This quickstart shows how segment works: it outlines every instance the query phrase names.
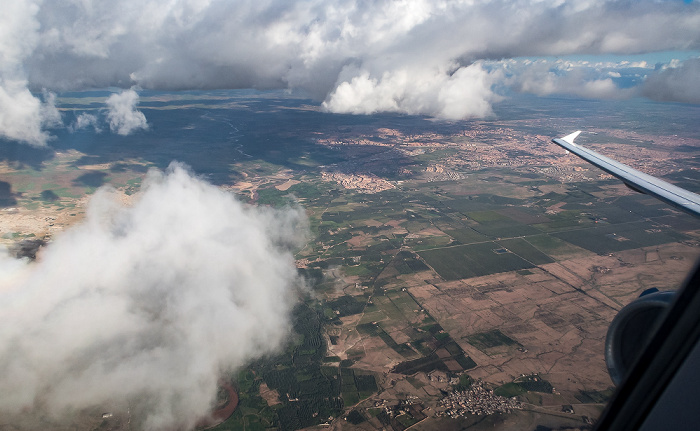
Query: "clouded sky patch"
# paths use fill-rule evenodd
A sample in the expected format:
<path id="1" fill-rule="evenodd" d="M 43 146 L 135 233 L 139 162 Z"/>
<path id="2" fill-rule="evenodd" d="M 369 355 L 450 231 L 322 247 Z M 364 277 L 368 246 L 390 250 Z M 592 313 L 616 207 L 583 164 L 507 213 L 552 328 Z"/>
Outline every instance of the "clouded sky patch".
<path id="1" fill-rule="evenodd" d="M 696 104 L 700 103 L 700 58 L 693 58 L 672 67 L 659 70 L 649 76 L 642 88 L 642 94 L 652 99 L 662 101 L 677 101 Z"/>
<path id="2" fill-rule="evenodd" d="M 163 89 L 268 88 L 299 88 L 318 99 L 328 111 L 361 113 L 380 112 L 418 113 L 435 117 L 457 119 L 490 115 L 494 89 L 511 81 L 477 71 L 479 62 L 542 57 L 619 63 L 628 58 L 647 74 L 657 62 L 668 62 L 670 53 L 683 62 L 700 50 L 700 3 L 644 1 L 624 2 L 601 0 L 573 1 L 478 2 L 463 0 L 358 1 L 276 0 L 209 1 L 117 0 L 108 3 L 89 0 L 71 3 L 14 1 L 0 20 L 0 136 L 37 144 L 45 143 L 47 136 L 40 101 L 29 92 L 75 90 L 110 87 Z M 617 92 L 609 83 L 622 90 L 641 85 L 644 75 L 636 80 L 615 69 L 622 77 L 599 77 L 568 75 L 568 80 L 547 76 L 538 84 L 527 77 L 513 80 L 520 88 L 526 79 L 541 95 L 547 85 L 566 94 L 580 94 L 585 90 L 589 97 L 622 97 L 634 91 Z M 145 118 L 127 104 L 109 119 L 111 129 L 124 135 L 146 127 Z"/>

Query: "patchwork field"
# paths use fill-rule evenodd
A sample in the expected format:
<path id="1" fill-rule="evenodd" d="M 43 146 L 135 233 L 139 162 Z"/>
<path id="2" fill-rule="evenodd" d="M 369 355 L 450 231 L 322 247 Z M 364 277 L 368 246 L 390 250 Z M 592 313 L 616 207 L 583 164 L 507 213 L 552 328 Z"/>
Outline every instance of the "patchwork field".
<path id="1" fill-rule="evenodd" d="M 216 430 L 296 429 L 323 426 L 342 430 L 467 429 L 585 428 L 599 414 L 613 390 L 603 359 L 603 344 L 608 325 L 617 312 L 647 288 L 676 289 L 700 254 L 700 222 L 625 187 L 555 147 L 549 140 L 572 127 L 571 118 L 547 103 L 535 109 L 504 108 L 499 120 L 442 123 L 407 115 L 333 116 L 309 108 L 306 101 L 278 93 L 264 97 L 206 91 L 190 101 L 145 100 L 142 107 L 154 130 L 178 130 L 170 134 L 150 138 L 58 132 L 54 150 L 30 148 L 16 154 L 5 151 L 0 162 L 0 239 L 13 255 L 41 259 L 41 247 L 83 218 L 91 194 L 104 184 L 113 187 L 117 199 L 127 205 L 136 198 L 149 167 L 164 169 L 174 159 L 190 165 L 194 172 L 248 204 L 275 207 L 297 202 L 305 209 L 310 223 L 306 244 L 295 252 L 297 268 L 306 285 L 291 318 L 289 342 L 280 351 L 224 376 L 239 391 L 239 409 Z M 614 107 L 578 101 L 588 122 L 602 125 L 582 141 L 599 139 L 621 156 L 631 153 L 622 136 L 657 147 L 671 178 L 691 185 L 700 175 L 687 166 L 697 166 L 697 140 L 669 133 L 665 124 L 657 124 L 659 136 L 620 131 L 612 116 L 629 114 L 628 124 L 638 124 L 634 113 L 619 113 Z M 442 418 L 444 395 L 480 389 L 501 397 L 515 397 L 521 408 L 508 413 Z M 87 429 L 99 423 L 92 410 L 71 429 Z M 104 429 L 121 429 L 132 417 L 119 413 Z M 36 422 L 28 421 L 17 429 L 36 429 Z"/>

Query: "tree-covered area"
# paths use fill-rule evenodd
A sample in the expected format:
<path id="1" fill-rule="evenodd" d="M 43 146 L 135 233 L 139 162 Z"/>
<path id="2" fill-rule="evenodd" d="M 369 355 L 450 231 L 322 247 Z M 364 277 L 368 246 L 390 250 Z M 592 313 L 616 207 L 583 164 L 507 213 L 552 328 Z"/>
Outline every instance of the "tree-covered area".
<path id="1" fill-rule="evenodd" d="M 276 356 L 259 360 L 252 364 L 248 370 L 239 374 L 236 381 L 240 400 L 239 407 L 230 419 L 215 428 L 219 430 L 255 429 L 251 424 L 260 424 L 263 428 L 271 426 L 284 430 L 292 430 L 320 424 L 340 415 L 343 410 L 343 401 L 341 397 L 341 382 L 338 366 L 324 366 L 323 360 L 326 350 L 326 343 L 321 334 L 323 317 L 306 303 L 302 302 L 294 308 L 292 321 L 295 341 L 282 353 Z M 279 404 L 269 406 L 260 395 L 260 387 L 262 383 L 279 394 Z"/>

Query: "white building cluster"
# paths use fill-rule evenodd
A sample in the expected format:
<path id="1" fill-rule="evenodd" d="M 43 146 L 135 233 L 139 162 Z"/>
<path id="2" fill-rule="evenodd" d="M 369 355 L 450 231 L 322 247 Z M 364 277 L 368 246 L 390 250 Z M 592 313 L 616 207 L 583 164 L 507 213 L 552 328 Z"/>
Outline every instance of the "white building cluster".
<path id="1" fill-rule="evenodd" d="M 514 398 L 507 398 L 493 394 L 493 390 L 486 388 L 481 380 L 477 380 L 472 385 L 468 391 L 454 391 L 438 402 L 438 406 L 442 408 L 437 414 L 439 416 L 445 416 L 453 418 L 461 417 L 468 414 L 477 415 L 489 415 L 495 413 L 509 413 L 516 409 L 522 409 L 522 404 Z"/>

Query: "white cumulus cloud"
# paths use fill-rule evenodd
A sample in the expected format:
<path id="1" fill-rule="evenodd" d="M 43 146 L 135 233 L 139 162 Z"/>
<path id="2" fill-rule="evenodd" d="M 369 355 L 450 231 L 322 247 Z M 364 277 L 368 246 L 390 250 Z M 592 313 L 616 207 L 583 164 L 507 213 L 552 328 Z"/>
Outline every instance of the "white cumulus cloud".
<path id="1" fill-rule="evenodd" d="M 98 133 L 102 132 L 99 126 L 98 116 L 84 112 L 77 116 L 75 121 L 71 124 L 69 128 L 72 132 L 90 127 L 91 127 Z"/>
<path id="2" fill-rule="evenodd" d="M 134 89 L 129 89 L 121 92 L 113 94 L 106 99 L 106 104 L 108 109 L 107 116 L 107 121 L 109 122 L 110 130 L 121 135 L 128 135 L 137 130 L 142 129 L 147 130 L 148 126 L 145 115 L 136 109 L 138 103 L 139 97 Z"/>
<path id="3" fill-rule="evenodd" d="M 25 82 L 12 82 L 8 80 L 3 80 L 3 84 L 0 88 L 0 136 L 8 139 L 15 140 L 38 146 L 45 145 L 49 137 L 48 133 L 42 129 L 43 122 L 41 101 L 28 90 Z"/>
<path id="4" fill-rule="evenodd" d="M 29 83 L 24 68 L 24 63 L 37 47 L 40 38 L 39 33 L 40 23 L 35 17 L 40 8 L 39 2 L 28 0 L 19 0 L 3 5 L 3 11 L 0 15 L 0 137 L 23 142 L 37 146 L 45 145 L 50 135 L 44 130 L 44 126 L 55 126 L 60 120 L 60 116 L 53 105 L 54 99 L 51 93 L 45 93 L 48 97 L 45 104 L 29 91 Z"/>
<path id="5" fill-rule="evenodd" d="M 289 314 L 296 297 L 297 273 L 290 247 L 297 246 L 305 231 L 305 214 L 298 208 L 275 210 L 244 205 L 227 193 L 190 175 L 182 166 L 173 164 L 166 173 L 149 171 L 140 196 L 131 208 L 120 205 L 108 189 L 101 189 L 92 197 L 85 221 L 58 236 L 34 263 L 24 263 L 0 254 L 0 415 L 45 414 L 59 419 L 63 413 L 114 402 L 132 403 L 132 426 L 143 429 L 189 429 L 213 407 L 219 376 L 245 365 L 250 360 L 274 351 L 285 341 L 289 332 Z"/>
<path id="6" fill-rule="evenodd" d="M 475 117 L 483 117 L 492 113 L 490 103 L 498 98 L 491 90 L 491 86 L 495 79 L 494 74 L 486 71 L 477 63 L 466 67 L 461 67 L 451 73 L 447 70 L 400 70 L 384 73 L 380 78 L 373 78 L 368 71 L 353 71 L 354 76 L 341 82 L 322 105 L 327 111 L 340 113 L 369 114 L 380 112 L 393 112 L 430 115 L 445 119 L 454 120 Z"/>

